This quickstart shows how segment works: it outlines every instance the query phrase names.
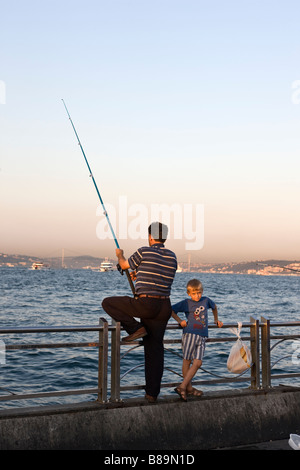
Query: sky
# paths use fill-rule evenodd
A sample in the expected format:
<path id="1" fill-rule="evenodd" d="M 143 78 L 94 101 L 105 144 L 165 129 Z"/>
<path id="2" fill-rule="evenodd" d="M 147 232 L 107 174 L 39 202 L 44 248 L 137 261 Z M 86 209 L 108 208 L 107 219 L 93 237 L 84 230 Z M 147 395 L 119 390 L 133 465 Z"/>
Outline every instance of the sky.
<path id="1" fill-rule="evenodd" d="M 141 0 L 29 1 L 12 0 L 1 4 L 0 56 L 0 252 L 44 257 L 59 256 L 63 248 L 66 255 L 86 254 L 103 257 L 114 257 L 116 245 L 105 230 L 103 210 L 62 101 L 66 103 L 119 243 L 126 256 L 147 242 L 146 228 L 154 216 L 156 207 L 160 205 L 162 222 L 167 221 L 169 226 L 168 248 L 174 249 L 180 262 L 189 258 L 198 263 L 275 259 L 300 260 L 300 157 L 300 67 L 299 2 L 288 0 L 235 1 L 213 0 Z"/>

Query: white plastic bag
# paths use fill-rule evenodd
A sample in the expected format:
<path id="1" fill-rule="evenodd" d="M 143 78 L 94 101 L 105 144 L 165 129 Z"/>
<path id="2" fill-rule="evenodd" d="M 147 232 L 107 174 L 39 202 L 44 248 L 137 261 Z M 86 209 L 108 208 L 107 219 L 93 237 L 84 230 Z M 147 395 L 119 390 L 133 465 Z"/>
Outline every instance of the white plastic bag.
<path id="1" fill-rule="evenodd" d="M 236 343 L 232 347 L 227 362 L 227 367 L 228 371 L 232 373 L 239 374 L 251 367 L 252 362 L 252 358 L 251 353 L 249 349 L 243 342 L 240 338 L 240 330 L 242 326 L 242 322 L 238 322 L 238 329 L 234 328 L 229 330 L 237 335 L 238 339 Z"/>

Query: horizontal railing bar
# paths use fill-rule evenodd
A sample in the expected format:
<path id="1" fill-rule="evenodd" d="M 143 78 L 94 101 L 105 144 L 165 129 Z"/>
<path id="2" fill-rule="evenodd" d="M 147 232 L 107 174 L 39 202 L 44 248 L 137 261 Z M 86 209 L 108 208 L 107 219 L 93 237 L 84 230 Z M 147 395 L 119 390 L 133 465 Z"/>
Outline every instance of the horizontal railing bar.
<path id="1" fill-rule="evenodd" d="M 215 384 L 213 385 L 222 384 L 232 384 L 238 382 L 249 382 L 252 380 L 249 378 L 239 378 L 234 380 L 219 379 L 205 380 L 198 382 L 200 381 L 193 381 L 193 385 L 210 385 Z M 180 385 L 180 383 L 178 382 L 173 382 L 175 383 L 163 384 L 161 386 L 162 388 L 167 387 L 174 387 Z"/>
<path id="2" fill-rule="evenodd" d="M 270 321 L 270 327 L 289 327 L 300 326 L 300 321 L 296 321 L 280 322 L 274 322 Z M 260 323 L 260 326 L 262 326 L 264 325 Z"/>
<path id="3" fill-rule="evenodd" d="M 229 342 L 233 342 L 237 341 L 237 337 L 221 337 L 219 338 L 207 338 L 206 343 Z M 131 346 L 135 344 L 138 345 L 142 345 L 143 343 L 142 341 L 138 340 L 129 342 L 124 341 L 120 341 L 122 346 L 124 345 Z M 182 340 L 180 339 L 164 339 L 163 342 L 165 344 L 181 344 Z M 242 336 L 240 337 L 242 341 L 250 340 L 252 338 L 249 336 Z"/>
<path id="4" fill-rule="evenodd" d="M 73 326 L 62 326 L 34 327 L 28 327 L 0 328 L 0 334 L 28 333 L 36 333 L 59 332 L 80 332 L 95 331 L 99 331 L 103 329 L 103 327 L 98 325 L 91 325 L 81 326 L 77 325 Z M 300 326 L 300 321 L 292 321 L 290 322 L 270 322 L 270 327 L 296 326 Z M 222 329 L 227 328 L 232 328 L 237 327 L 237 323 L 224 323 Z M 168 330 L 177 329 L 181 329 L 180 325 L 168 325 L 166 329 Z M 242 328 L 246 327 L 250 327 L 253 325 L 249 322 L 245 322 L 242 324 Z M 219 329 L 217 325 L 212 324 L 207 326 L 211 329 Z M 113 326 L 109 326 L 108 329 L 110 332 L 116 328 Z M 264 325 L 260 323 L 261 328 Z"/>
<path id="5" fill-rule="evenodd" d="M 238 326 L 238 322 L 234 323 L 223 323 L 222 329 L 227 328 L 237 328 Z M 175 329 L 182 329 L 182 327 L 175 323 L 173 324 L 168 324 L 166 329 L 168 330 Z M 243 323 L 242 324 L 242 328 L 248 328 L 252 326 L 252 323 L 250 322 L 245 322 Z M 217 325 L 212 323 L 213 324 L 208 324 L 208 328 L 211 329 L 220 329 Z"/>
<path id="6" fill-rule="evenodd" d="M 0 334 L 8 334 L 25 333 L 23 334 L 32 333 L 40 333 L 63 332 L 77 332 L 100 331 L 103 329 L 103 326 L 97 325 L 86 325 L 78 326 L 80 325 L 70 326 L 66 326 L 62 325 L 60 326 L 53 326 L 43 327 L 45 326 L 37 327 L 13 327 L 15 328 L 8 327 L 4 328 L 0 328 Z M 222 328 L 230 328 L 237 327 L 237 323 L 224 323 Z M 168 330 L 177 329 L 181 329 L 180 325 L 168 325 L 166 329 Z M 243 323 L 242 327 L 250 327 L 252 323 L 246 322 L 248 323 Z M 212 324 L 207 326 L 212 329 L 217 328 L 217 325 Z M 107 330 L 111 331 L 115 329 L 115 326 L 109 326 Z"/>
<path id="7" fill-rule="evenodd" d="M 248 382 L 252 380 L 251 377 L 238 377 L 240 378 L 218 379 L 205 380 L 199 381 L 193 380 L 193 385 L 197 385 L 218 384 L 227 383 L 244 382 Z M 128 391 L 144 389 L 146 385 L 134 385 L 132 386 L 122 386 L 120 387 L 120 391 Z M 169 388 L 177 386 L 181 383 L 179 382 L 171 382 L 169 383 L 161 383 L 161 388 Z"/>
<path id="8" fill-rule="evenodd" d="M 238 326 L 238 322 L 234 323 L 223 323 L 222 329 L 225 328 L 237 328 Z M 250 322 L 243 322 L 241 326 L 241 330 L 243 328 L 248 328 L 252 326 L 252 323 Z M 221 329 L 215 324 L 208 324 L 208 327 L 212 329 Z"/>
<path id="9" fill-rule="evenodd" d="M 99 342 L 90 342 L 86 343 L 53 343 L 45 344 L 47 343 L 39 344 L 30 344 L 10 345 L 6 345 L 6 350 L 11 350 L 32 349 L 43 349 L 71 347 L 83 347 L 81 348 L 90 347 L 99 347 Z"/>
<path id="10" fill-rule="evenodd" d="M 99 342 L 82 342 L 80 343 L 49 343 L 27 344 L 14 344 L 6 345 L 6 350 L 36 349 L 60 348 L 69 347 L 99 347 Z M 210 343 L 223 342 L 233 342 L 237 340 L 237 337 L 225 338 L 208 338 L 206 342 Z M 182 339 L 178 339 L 170 340 L 167 339 L 162 342 L 165 344 L 181 344 Z M 250 340 L 252 337 L 241 337 L 242 340 Z M 135 343 L 143 345 L 141 341 L 134 341 L 129 344 Z M 122 341 L 121 345 L 127 345 L 130 343 L 123 342 Z"/>
<path id="11" fill-rule="evenodd" d="M 61 391 L 45 392 L 36 393 L 20 394 L 8 395 L 4 396 L 0 396 L 0 401 L 28 399 L 33 398 L 40 398 L 60 396 L 76 395 L 85 394 L 92 394 L 97 393 L 99 392 L 99 388 L 92 388 L 88 389 L 77 389 Z"/>
<path id="12" fill-rule="evenodd" d="M 270 335 L 270 339 L 295 339 L 300 338 L 300 335 Z"/>
<path id="13" fill-rule="evenodd" d="M 277 374 L 271 375 L 271 379 L 276 379 L 289 378 L 293 378 L 300 377 L 300 373 L 290 373 L 288 374 Z"/>
<path id="14" fill-rule="evenodd" d="M 237 341 L 237 337 L 221 337 L 219 338 L 207 338 L 206 343 L 226 342 L 232 342 Z M 181 343 L 183 341 L 180 339 L 175 339 L 177 340 L 170 339 L 166 339 L 162 342 L 165 344 Z M 252 338 L 249 336 L 240 336 L 241 340 L 246 341 L 246 340 L 250 340 Z M 127 344 L 129 344 L 125 342 L 122 342 L 122 345 Z"/>
<path id="15" fill-rule="evenodd" d="M 232 342 L 237 341 L 237 337 L 227 337 L 229 338 L 223 337 L 219 337 L 221 338 L 207 338 L 206 343 L 227 342 Z M 249 340 L 252 338 L 249 336 L 240 336 L 240 339 L 243 341 Z"/>
<path id="16" fill-rule="evenodd" d="M 164 339 L 163 342 L 165 344 L 181 344 L 182 340 L 180 339 Z M 126 342 L 122 342 L 122 345 L 126 344 Z"/>
<path id="17" fill-rule="evenodd" d="M 4 334 L 27 333 L 36 333 L 59 332 L 73 332 L 96 331 L 101 331 L 104 327 L 97 325 L 95 326 L 61 326 L 39 327 L 31 327 L 23 328 L 25 327 L 5 328 L 0 328 L 0 334 Z"/>

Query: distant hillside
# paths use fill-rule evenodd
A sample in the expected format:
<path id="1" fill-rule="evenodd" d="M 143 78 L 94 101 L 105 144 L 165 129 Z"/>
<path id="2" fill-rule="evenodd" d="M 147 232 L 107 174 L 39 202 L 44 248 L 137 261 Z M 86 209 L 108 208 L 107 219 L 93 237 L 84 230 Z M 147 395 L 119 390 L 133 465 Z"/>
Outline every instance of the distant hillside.
<path id="1" fill-rule="evenodd" d="M 0 266 L 20 266 L 28 267 L 32 265 L 32 263 L 41 261 L 40 260 L 40 258 L 35 257 L 31 256 L 19 255 L 14 255 L 4 254 L 0 253 Z"/>
<path id="2" fill-rule="evenodd" d="M 1 254 L 0 252 L 0 266 L 8 266 L 12 267 L 16 266 L 21 267 L 31 267 L 34 262 L 40 262 L 50 266 L 49 267 L 57 269 L 62 267 L 72 269 L 81 269 L 90 267 L 95 268 L 99 267 L 104 258 L 100 258 L 94 257 L 87 255 L 72 257 L 65 257 L 62 263 L 62 258 L 58 257 L 52 258 L 40 258 L 32 256 L 20 255 L 15 255 Z"/>
<path id="3" fill-rule="evenodd" d="M 300 274 L 300 261 L 280 260 L 275 260 L 271 259 L 273 260 L 252 261 L 229 263 L 208 264 L 196 266 L 191 266 L 191 270 L 195 269 L 200 272 L 232 273 L 235 274 L 259 274 L 264 275 L 285 274 L 283 275 L 292 274 Z"/>
<path id="4" fill-rule="evenodd" d="M 99 267 L 104 258 L 100 258 L 87 255 L 80 256 L 70 257 L 65 257 L 63 261 L 63 267 L 61 258 L 44 258 L 44 262 L 48 264 L 53 268 L 63 268 L 61 267 L 72 269 L 95 268 Z"/>
<path id="5" fill-rule="evenodd" d="M 246 273 L 250 270 L 254 270 L 257 271 L 261 269 L 265 266 L 273 266 L 284 267 L 293 263 L 297 263 L 297 261 L 279 260 L 266 260 L 262 261 L 251 261 L 231 263 L 225 263 L 210 265 L 216 269 L 230 271 L 240 273 Z"/>

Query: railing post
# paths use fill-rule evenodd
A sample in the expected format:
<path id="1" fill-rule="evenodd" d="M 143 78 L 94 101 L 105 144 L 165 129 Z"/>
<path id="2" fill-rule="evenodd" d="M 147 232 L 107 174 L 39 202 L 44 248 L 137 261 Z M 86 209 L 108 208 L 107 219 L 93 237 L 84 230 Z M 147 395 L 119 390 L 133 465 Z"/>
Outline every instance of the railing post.
<path id="1" fill-rule="evenodd" d="M 116 322 L 115 320 L 112 320 L 112 324 L 113 328 L 112 327 L 111 342 L 111 394 L 110 401 L 120 401 L 120 340 L 121 326 L 120 322 Z"/>
<path id="2" fill-rule="evenodd" d="M 261 317 L 261 351 L 262 357 L 261 355 L 262 378 L 262 388 L 271 388 L 271 370 L 270 347 L 270 320 L 266 317 Z"/>
<path id="3" fill-rule="evenodd" d="M 99 324 L 102 328 L 99 331 L 98 368 L 98 396 L 97 400 L 101 402 L 107 402 L 107 389 L 108 367 L 108 324 L 105 318 L 99 318 Z"/>
<path id="4" fill-rule="evenodd" d="M 250 317 L 250 324 L 251 322 L 250 331 L 250 338 L 252 361 L 253 364 L 251 368 L 251 383 L 250 388 L 260 389 L 260 371 L 259 348 L 259 319 L 252 317 Z"/>

